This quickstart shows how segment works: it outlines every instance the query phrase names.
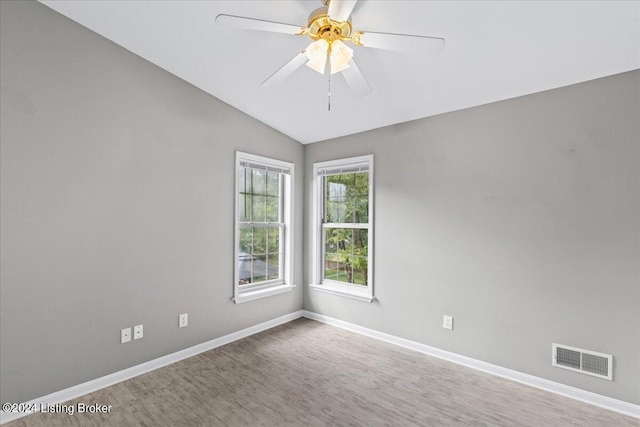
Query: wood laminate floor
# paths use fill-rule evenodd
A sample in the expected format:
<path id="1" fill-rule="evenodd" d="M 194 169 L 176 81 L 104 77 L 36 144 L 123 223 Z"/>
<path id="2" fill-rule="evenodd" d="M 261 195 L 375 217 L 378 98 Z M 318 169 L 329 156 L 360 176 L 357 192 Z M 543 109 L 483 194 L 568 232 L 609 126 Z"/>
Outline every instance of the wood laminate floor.
<path id="1" fill-rule="evenodd" d="M 546 392 L 307 319 L 299 319 L 82 397 L 65 404 L 74 406 L 78 403 L 113 405 L 108 414 L 37 413 L 9 423 L 5 427 L 32 426 L 320 426 L 334 425 L 347 426 L 604 426 L 611 427 L 640 426 L 639 420 Z"/>

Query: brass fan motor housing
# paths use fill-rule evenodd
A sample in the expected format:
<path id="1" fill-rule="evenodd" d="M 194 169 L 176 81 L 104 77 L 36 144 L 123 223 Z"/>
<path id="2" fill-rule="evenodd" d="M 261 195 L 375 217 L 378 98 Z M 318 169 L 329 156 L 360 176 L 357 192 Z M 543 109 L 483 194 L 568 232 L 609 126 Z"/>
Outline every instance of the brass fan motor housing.
<path id="1" fill-rule="evenodd" d="M 324 6 L 314 11 L 309 15 L 307 27 L 308 29 L 308 34 L 313 40 L 324 39 L 331 43 L 336 40 L 350 39 L 352 29 L 350 20 L 339 22 L 333 20 L 327 15 L 328 7 Z"/>

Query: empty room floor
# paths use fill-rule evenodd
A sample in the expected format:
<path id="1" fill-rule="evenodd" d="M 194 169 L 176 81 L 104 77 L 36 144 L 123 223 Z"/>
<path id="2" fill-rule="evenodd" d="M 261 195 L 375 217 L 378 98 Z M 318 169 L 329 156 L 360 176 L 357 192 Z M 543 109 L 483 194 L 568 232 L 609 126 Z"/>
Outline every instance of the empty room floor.
<path id="1" fill-rule="evenodd" d="M 568 426 L 640 426 L 639 420 L 415 352 L 308 319 L 300 319 L 226 345 L 93 393 L 67 403 L 72 406 L 78 403 L 113 405 L 107 414 L 37 413 L 15 421 L 5 426 L 75 426 L 93 425 L 124 426 L 257 426 L 315 426 L 338 425 L 369 426 L 385 425 L 400 426 Z"/>

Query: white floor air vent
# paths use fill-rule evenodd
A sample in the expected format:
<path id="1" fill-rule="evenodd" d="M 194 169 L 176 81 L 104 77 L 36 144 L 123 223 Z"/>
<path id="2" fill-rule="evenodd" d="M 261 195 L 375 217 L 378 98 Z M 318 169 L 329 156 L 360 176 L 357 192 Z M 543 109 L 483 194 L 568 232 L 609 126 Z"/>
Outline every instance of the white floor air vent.
<path id="1" fill-rule="evenodd" d="M 557 367 L 574 371 L 594 376 L 605 379 L 612 380 L 612 362 L 613 356 L 606 354 L 596 352 L 554 343 L 552 345 L 552 365 Z"/>

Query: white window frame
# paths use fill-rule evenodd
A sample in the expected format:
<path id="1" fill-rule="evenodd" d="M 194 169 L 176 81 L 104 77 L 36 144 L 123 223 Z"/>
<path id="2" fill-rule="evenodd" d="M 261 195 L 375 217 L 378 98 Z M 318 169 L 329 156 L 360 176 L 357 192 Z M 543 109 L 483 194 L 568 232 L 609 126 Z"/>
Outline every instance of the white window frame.
<path id="1" fill-rule="evenodd" d="M 371 303 L 375 298 L 373 293 L 374 267 L 373 263 L 374 257 L 374 168 L 373 155 L 360 156 L 314 163 L 313 168 L 313 230 L 312 234 L 313 248 L 312 282 L 310 286 L 313 290 L 342 296 Z M 367 286 L 351 284 L 327 279 L 323 279 L 324 257 L 325 246 L 323 229 L 324 205 L 324 172 L 341 168 L 350 171 L 360 168 L 367 168 L 369 175 L 369 187 L 368 226 L 359 228 L 368 228 L 368 282 Z M 344 224 L 348 227 L 353 228 L 353 224 Z"/>
<path id="2" fill-rule="evenodd" d="M 252 154 L 236 151 L 235 174 L 235 224 L 234 241 L 234 292 L 233 301 L 237 304 L 246 302 L 269 296 L 291 291 L 295 288 L 293 281 L 293 201 L 294 165 L 293 163 Z M 239 285 L 240 275 L 239 269 L 240 265 L 239 260 L 240 230 L 241 225 L 239 203 L 239 172 L 242 164 L 249 164 L 254 167 L 272 171 L 281 172 L 281 205 L 282 225 L 280 225 L 280 250 L 282 254 L 280 258 L 282 275 L 281 279 L 262 282 L 253 285 Z"/>

